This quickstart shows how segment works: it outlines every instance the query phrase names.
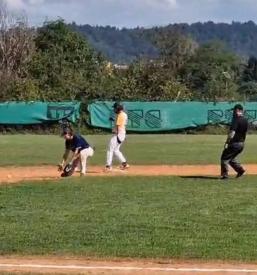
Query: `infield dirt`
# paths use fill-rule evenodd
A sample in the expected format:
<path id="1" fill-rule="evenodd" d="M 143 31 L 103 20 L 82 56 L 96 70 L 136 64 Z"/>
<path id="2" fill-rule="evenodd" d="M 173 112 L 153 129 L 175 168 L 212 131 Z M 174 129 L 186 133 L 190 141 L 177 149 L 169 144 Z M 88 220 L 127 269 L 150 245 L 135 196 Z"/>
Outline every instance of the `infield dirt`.
<path id="1" fill-rule="evenodd" d="M 9 256 L 0 256 L 0 273 L 3 272 L 27 273 L 32 274 L 75 274 L 108 275 L 112 274 L 117 275 L 129 275 L 133 274 L 138 275 L 147 275 L 172 274 L 176 275 L 203 274 L 203 275 L 210 274 L 220 275 L 227 274 L 239 275 L 240 274 L 257 274 L 257 264 L 210 262 L 197 261 L 163 260 L 152 260 L 116 259 L 100 260 L 84 258 L 62 257 L 47 257 L 33 256 L 29 257 Z"/>
<path id="2" fill-rule="evenodd" d="M 84 177 L 101 176 L 169 176 L 181 176 L 204 177 L 210 176 L 211 177 L 218 177 L 219 175 L 220 169 L 218 165 L 149 165 L 145 166 L 140 165 L 136 166 L 132 166 L 127 170 L 120 170 L 119 168 L 115 168 L 110 172 L 105 172 L 103 167 L 97 166 L 93 166 L 89 167 L 87 175 Z M 0 168 L 0 183 L 15 183 L 23 181 L 34 180 L 48 180 L 61 179 L 60 174 L 55 166 L 30 166 L 28 167 L 4 167 Z M 249 164 L 244 166 L 248 175 L 257 175 L 257 164 Z M 79 173 L 75 173 L 73 177 L 79 176 Z M 235 173 L 231 173 L 232 176 Z"/>

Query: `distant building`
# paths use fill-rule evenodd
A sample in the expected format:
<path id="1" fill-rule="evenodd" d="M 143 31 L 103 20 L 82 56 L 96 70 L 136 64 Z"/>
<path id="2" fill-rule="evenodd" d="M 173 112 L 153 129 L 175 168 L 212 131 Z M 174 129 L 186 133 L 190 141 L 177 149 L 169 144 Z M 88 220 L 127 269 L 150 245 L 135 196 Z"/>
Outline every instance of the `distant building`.
<path id="1" fill-rule="evenodd" d="M 129 68 L 129 66 L 124 64 L 123 65 L 121 64 L 113 64 L 114 68 L 117 69 L 121 70 L 125 70 Z"/>

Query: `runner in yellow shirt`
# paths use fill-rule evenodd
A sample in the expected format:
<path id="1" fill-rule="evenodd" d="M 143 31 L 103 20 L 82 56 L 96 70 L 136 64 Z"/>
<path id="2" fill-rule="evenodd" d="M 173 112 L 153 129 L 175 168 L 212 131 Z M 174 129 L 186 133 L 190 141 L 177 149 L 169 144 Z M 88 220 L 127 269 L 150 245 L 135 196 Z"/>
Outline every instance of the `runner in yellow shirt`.
<path id="1" fill-rule="evenodd" d="M 114 111 L 117 115 L 115 123 L 115 126 L 113 130 L 114 135 L 110 140 L 107 152 L 106 171 L 110 171 L 112 169 L 112 165 L 113 157 L 114 156 L 118 159 L 121 164 L 120 169 L 125 169 L 129 168 L 129 166 L 124 156 L 120 150 L 120 146 L 124 141 L 126 137 L 126 127 L 128 119 L 128 117 L 124 110 L 123 106 L 119 103 L 116 103 L 113 105 Z"/>

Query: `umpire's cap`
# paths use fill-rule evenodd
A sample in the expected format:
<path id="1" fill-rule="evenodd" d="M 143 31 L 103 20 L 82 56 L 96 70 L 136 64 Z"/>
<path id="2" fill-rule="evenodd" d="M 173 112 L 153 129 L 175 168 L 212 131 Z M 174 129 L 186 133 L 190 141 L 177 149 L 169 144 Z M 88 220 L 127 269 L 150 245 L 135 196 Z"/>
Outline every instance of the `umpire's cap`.
<path id="1" fill-rule="evenodd" d="M 242 110 L 244 109 L 243 106 L 241 104 L 236 104 L 232 109 L 233 111 L 238 110 L 244 111 Z"/>

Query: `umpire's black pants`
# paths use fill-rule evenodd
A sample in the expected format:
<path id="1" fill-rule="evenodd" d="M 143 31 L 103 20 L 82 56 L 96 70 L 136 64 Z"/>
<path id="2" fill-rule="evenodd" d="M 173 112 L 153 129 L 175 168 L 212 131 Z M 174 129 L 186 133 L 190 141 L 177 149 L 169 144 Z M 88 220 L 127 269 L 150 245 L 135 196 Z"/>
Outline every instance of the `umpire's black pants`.
<path id="1" fill-rule="evenodd" d="M 238 142 L 234 143 L 230 143 L 227 148 L 223 150 L 221 157 L 221 176 L 223 177 L 227 177 L 228 175 L 228 165 L 230 165 L 237 173 L 241 173 L 245 170 L 244 169 L 241 165 L 236 159 L 237 156 L 243 151 L 244 147 L 244 143 L 242 142 Z"/>

